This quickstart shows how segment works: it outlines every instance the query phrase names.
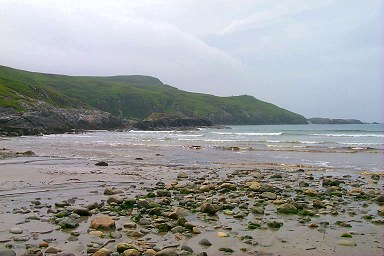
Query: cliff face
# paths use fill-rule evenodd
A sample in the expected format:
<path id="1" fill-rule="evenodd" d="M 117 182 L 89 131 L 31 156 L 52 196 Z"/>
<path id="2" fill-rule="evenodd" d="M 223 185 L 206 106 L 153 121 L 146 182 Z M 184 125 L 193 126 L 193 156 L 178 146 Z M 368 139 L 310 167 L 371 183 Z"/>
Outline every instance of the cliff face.
<path id="1" fill-rule="evenodd" d="M 68 109 L 58 108 L 43 102 L 40 103 L 23 112 L 19 112 L 9 108 L 0 107 L 0 134 L 8 136 L 31 135 L 69 132 L 75 130 L 88 129 L 109 129 L 118 127 L 123 125 L 123 120 L 112 116 L 110 113 L 96 110 L 78 109 L 70 108 Z"/>

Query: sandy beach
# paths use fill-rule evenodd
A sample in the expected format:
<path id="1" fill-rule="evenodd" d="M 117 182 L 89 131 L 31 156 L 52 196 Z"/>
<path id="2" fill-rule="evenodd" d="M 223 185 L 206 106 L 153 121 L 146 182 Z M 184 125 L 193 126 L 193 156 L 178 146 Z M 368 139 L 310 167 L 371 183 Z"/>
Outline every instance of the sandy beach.
<path id="1" fill-rule="evenodd" d="M 0 255 L 216 255 L 383 255 L 384 234 L 383 229 L 383 176 L 379 173 L 351 173 L 347 174 L 298 163 L 294 164 L 237 160 L 232 150 L 211 151 L 203 147 L 180 147 L 176 148 L 132 146 L 125 161 L 99 157 L 108 153 L 97 155 L 99 160 L 88 157 L 84 152 L 72 157 L 49 156 L 40 147 L 23 149 L 15 147 L 1 149 L 0 168 Z M 215 154 L 215 160 L 205 163 L 190 160 L 199 156 Z M 175 161 L 175 155 L 188 155 L 187 161 L 179 157 Z"/>

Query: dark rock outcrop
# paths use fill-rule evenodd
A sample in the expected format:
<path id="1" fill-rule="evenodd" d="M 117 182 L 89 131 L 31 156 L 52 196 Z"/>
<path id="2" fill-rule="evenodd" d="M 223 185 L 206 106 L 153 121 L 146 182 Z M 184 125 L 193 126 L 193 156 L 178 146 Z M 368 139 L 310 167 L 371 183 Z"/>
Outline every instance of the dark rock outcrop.
<path id="1" fill-rule="evenodd" d="M 44 134 L 69 132 L 75 130 L 109 129 L 118 127 L 123 124 L 123 120 L 113 116 L 109 113 L 97 110 L 66 108 L 58 108 L 44 102 L 39 102 L 39 104 L 33 106 L 26 106 L 28 107 L 27 111 L 19 112 L 11 108 L 0 107 L 0 134 L 11 136 Z"/>
<path id="2" fill-rule="evenodd" d="M 212 122 L 207 119 L 199 117 L 188 117 L 181 114 L 176 115 L 172 115 L 163 113 L 153 113 L 142 121 L 135 124 L 134 127 L 141 130 L 166 130 L 178 128 L 186 128 L 201 127 L 212 126 Z"/>

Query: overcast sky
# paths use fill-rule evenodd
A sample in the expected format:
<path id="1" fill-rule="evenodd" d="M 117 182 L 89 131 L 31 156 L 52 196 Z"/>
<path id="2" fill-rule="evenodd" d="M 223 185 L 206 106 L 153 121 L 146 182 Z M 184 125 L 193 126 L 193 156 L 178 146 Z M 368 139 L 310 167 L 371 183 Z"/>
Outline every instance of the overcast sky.
<path id="1" fill-rule="evenodd" d="M 0 0 L 0 65 L 33 71 L 74 75 L 108 75 L 141 74 L 154 76 L 166 83 L 183 90 L 208 93 L 223 96 L 247 94 L 309 117 L 354 118 L 369 122 L 384 121 L 384 0 L 160 0 L 147 1 L 141 0 L 43 1 Z"/>

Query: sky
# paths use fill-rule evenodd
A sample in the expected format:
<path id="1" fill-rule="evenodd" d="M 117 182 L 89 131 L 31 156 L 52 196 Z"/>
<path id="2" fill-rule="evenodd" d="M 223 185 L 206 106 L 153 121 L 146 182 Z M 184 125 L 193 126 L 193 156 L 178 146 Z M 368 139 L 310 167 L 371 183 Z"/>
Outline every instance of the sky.
<path id="1" fill-rule="evenodd" d="M 160 0 L 81 0 L 33 0 L 0 0 L 0 65 L 38 72 L 74 75 L 90 75 L 103 76 L 141 74 L 157 77 L 163 82 L 183 90 L 225 96 L 247 94 L 308 117 L 353 118 L 368 122 L 384 122 L 384 0 L 378 0 Z"/>

